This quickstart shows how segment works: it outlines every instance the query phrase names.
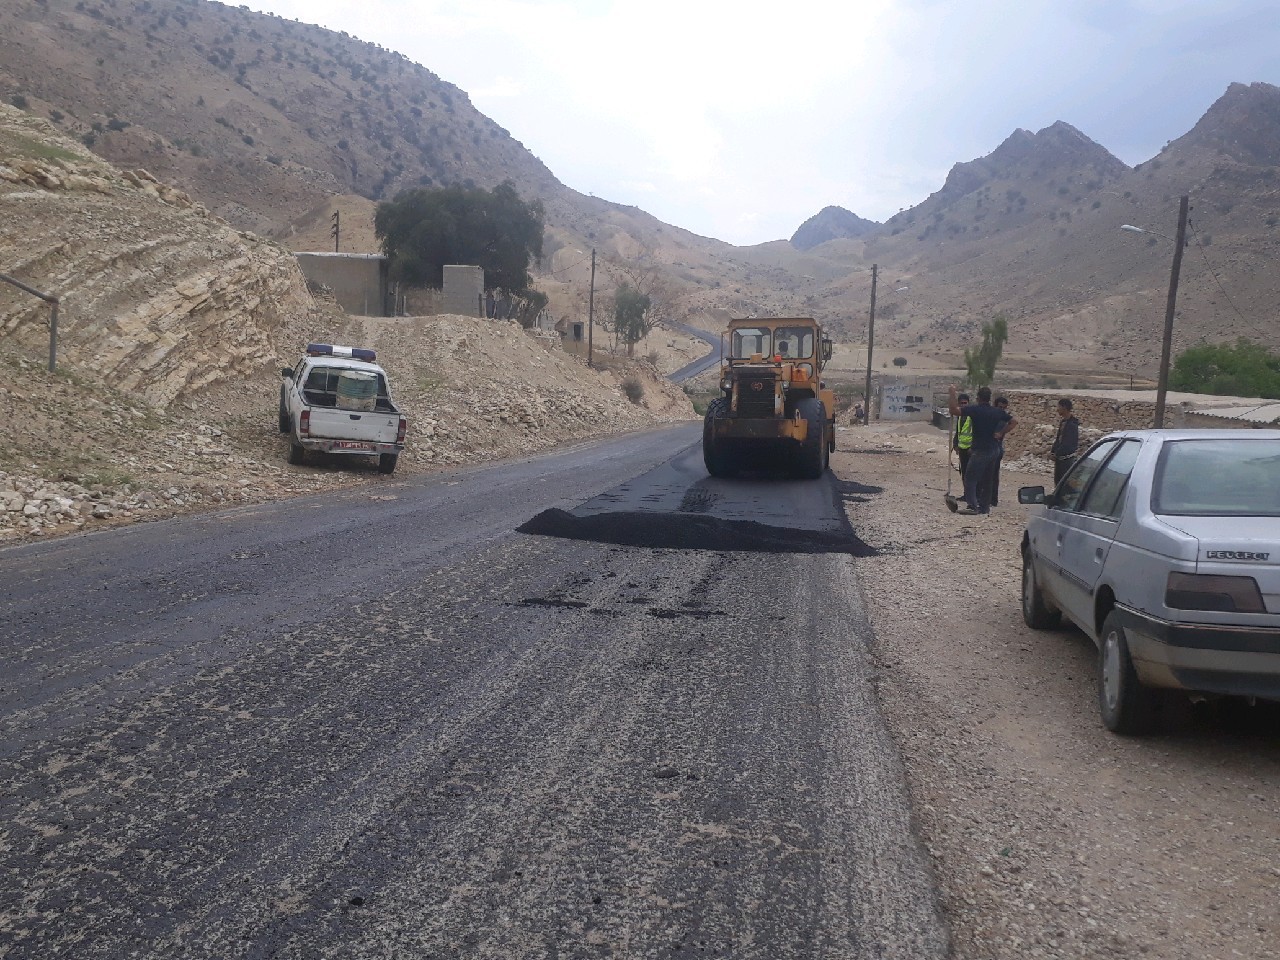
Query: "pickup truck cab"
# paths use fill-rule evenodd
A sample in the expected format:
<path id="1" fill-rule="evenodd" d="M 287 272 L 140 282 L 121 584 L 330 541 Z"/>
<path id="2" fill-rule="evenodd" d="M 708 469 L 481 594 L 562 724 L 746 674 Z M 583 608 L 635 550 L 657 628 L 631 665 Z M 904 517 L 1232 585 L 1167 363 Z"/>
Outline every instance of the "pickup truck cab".
<path id="1" fill-rule="evenodd" d="M 378 364 L 373 350 L 311 342 L 297 367 L 282 369 L 279 415 L 279 432 L 289 434 L 289 464 L 303 464 L 307 451 L 376 457 L 378 470 L 388 475 L 394 471 L 404 444 L 408 420 L 392 402 L 385 371 Z"/>
<path id="2" fill-rule="evenodd" d="M 1039 486 L 1019 489 L 1019 502 L 1041 507 L 1029 517 L 1023 539 L 1022 611 L 1027 625 L 1041 630 L 1066 617 L 1092 638 L 1099 651 L 1099 705 L 1104 724 L 1115 733 L 1143 733 L 1155 726 L 1163 699 L 1172 692 L 1280 700 L 1280 430 L 1125 430 L 1103 437 L 1081 456 L 1052 493 Z"/>

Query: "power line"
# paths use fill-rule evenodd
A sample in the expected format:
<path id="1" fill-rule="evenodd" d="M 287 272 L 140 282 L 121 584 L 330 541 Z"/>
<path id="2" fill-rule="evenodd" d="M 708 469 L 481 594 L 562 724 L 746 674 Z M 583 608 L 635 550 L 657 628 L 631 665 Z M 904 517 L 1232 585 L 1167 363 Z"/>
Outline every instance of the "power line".
<path id="1" fill-rule="evenodd" d="M 1230 306 L 1240 320 L 1252 331 L 1265 341 L 1270 339 L 1270 335 L 1266 334 L 1243 314 L 1233 301 L 1219 276 L 1215 266 L 1207 255 L 1206 247 L 1201 241 L 1195 228 L 1194 223 L 1189 221 L 1188 225 L 1191 231 L 1193 239 L 1205 262 L 1208 271 Z"/>
<path id="2" fill-rule="evenodd" d="M 588 254 L 578 261 L 558 270 L 548 272 L 545 276 L 556 276 L 592 259 L 593 254 Z"/>

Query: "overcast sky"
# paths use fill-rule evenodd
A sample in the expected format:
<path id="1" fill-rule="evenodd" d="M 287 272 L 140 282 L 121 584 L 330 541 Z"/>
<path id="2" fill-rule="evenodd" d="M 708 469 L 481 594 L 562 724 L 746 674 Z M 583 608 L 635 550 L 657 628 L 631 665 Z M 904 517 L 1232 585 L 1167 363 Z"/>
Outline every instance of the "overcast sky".
<path id="1" fill-rule="evenodd" d="M 1072 124 L 1130 165 L 1151 158 L 1165 143 L 1186 133 L 1232 81 L 1280 83 L 1280 2 L 1265 0 L 749 0 L 248 0 L 249 7 L 328 27 L 398 51 L 466 91 L 478 109 L 506 128 L 571 188 L 639 207 L 669 223 L 740 245 L 789 237 L 806 218 L 832 203 L 879 222 L 940 188 L 951 165 L 987 154 L 1018 127 L 1036 131 L 1060 119 Z"/>

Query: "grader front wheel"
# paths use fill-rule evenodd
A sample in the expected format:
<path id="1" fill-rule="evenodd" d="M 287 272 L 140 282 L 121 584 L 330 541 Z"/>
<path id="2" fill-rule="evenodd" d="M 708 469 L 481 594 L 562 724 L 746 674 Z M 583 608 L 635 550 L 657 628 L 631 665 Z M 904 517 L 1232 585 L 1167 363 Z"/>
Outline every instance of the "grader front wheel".
<path id="1" fill-rule="evenodd" d="M 731 476 L 734 471 L 733 458 L 725 440 L 715 437 L 714 422 L 725 417 L 728 411 L 728 402 L 723 398 L 717 398 L 710 403 L 704 417 L 703 450 L 704 463 L 709 474 L 713 477 L 722 478 Z"/>
<path id="2" fill-rule="evenodd" d="M 822 402 L 814 397 L 799 402 L 797 410 L 807 423 L 806 439 L 801 444 L 796 471 L 802 479 L 819 479 L 827 469 L 829 461 L 829 450 L 825 433 L 826 417 Z"/>

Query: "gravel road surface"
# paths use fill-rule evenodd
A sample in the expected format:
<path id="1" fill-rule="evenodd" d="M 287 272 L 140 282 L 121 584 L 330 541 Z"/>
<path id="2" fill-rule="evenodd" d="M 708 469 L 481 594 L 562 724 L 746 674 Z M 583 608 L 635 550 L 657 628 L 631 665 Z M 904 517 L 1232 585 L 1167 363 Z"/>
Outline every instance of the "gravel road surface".
<path id="1" fill-rule="evenodd" d="M 1045 484 L 1052 476 L 1007 470 L 1001 482 L 1000 505 L 987 517 L 950 514 L 943 505 L 947 465 L 945 436 L 927 425 L 885 424 L 842 432 L 832 467 L 862 490 L 845 500 L 855 529 L 878 550 L 874 557 L 854 560 L 875 630 L 878 688 L 889 723 L 903 753 L 924 838 L 935 859 L 957 960 L 1156 958 L 1163 960 L 1275 960 L 1280 949 L 1280 710 L 1230 701 L 1189 707 L 1161 736 L 1133 739 L 1111 735 L 1101 726 L 1096 699 L 1096 649 L 1084 634 L 1070 627 L 1046 632 L 1030 631 L 1021 620 L 1019 544 L 1027 510 L 1015 501 L 1019 484 Z"/>
<path id="2" fill-rule="evenodd" d="M 0 683 L 0 957 L 526 957 L 943 958 L 949 947 L 928 857 L 914 833 L 901 764 L 876 703 L 872 638 L 855 569 L 869 549 L 842 517 L 847 487 L 834 479 L 713 481 L 697 465 L 696 426 L 681 426 L 498 466 L 0 550 L 0 600 L 5 668 Z"/>

